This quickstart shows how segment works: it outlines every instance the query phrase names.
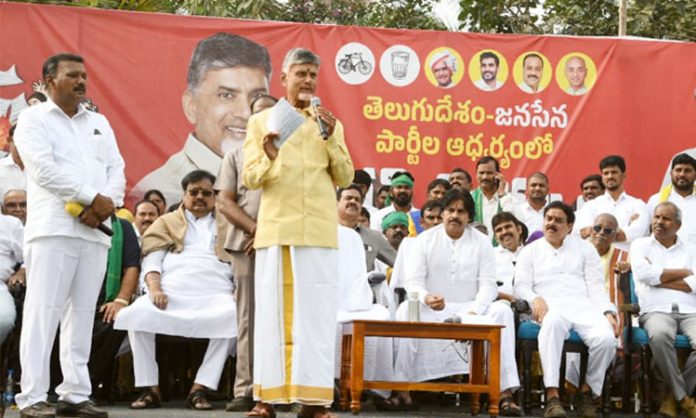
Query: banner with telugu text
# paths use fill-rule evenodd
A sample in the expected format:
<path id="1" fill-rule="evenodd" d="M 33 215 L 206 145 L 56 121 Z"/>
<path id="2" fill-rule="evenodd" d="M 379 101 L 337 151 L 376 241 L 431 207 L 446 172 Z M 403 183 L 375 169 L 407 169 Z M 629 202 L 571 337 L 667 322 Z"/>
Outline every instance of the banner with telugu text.
<path id="1" fill-rule="evenodd" d="M 52 54 L 67 51 L 83 54 L 89 74 L 88 95 L 111 121 L 126 163 L 129 189 L 181 149 L 192 128 L 181 107 L 189 59 L 198 41 L 218 31 L 242 35 L 268 48 L 272 61 L 271 94 L 281 97 L 280 68 L 287 49 L 300 46 L 315 50 L 322 59 L 318 92 L 324 105 L 341 119 L 346 129 L 346 140 L 356 167 L 367 168 L 381 184 L 386 182 L 395 169 L 407 169 L 416 176 L 416 204 L 422 203 L 428 181 L 459 166 L 474 174 L 475 161 L 486 154 L 498 158 L 505 178 L 525 177 L 536 170 L 547 173 L 551 180 L 551 191 L 573 201 L 582 178 L 598 171 L 598 161 L 607 154 L 623 154 L 629 167 L 626 187 L 630 194 L 646 199 L 658 190 L 672 155 L 696 147 L 696 44 L 635 39 L 545 36 L 498 35 L 386 29 L 209 18 L 0 2 L 0 132 L 24 109 L 33 82 L 40 78 L 42 62 Z"/>

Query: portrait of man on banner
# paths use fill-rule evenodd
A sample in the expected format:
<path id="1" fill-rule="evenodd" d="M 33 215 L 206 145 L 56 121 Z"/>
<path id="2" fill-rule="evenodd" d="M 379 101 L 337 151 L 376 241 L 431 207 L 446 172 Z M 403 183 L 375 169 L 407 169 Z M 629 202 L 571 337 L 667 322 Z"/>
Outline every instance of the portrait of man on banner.
<path id="1" fill-rule="evenodd" d="M 193 131 L 188 136 L 182 150 L 173 155 L 160 167 L 150 173 L 138 182 L 131 192 L 130 197 L 139 201 L 147 190 L 158 189 L 164 194 L 167 202 L 174 203 L 181 201 L 180 181 L 189 172 L 200 169 L 217 174 L 225 151 L 242 146 L 246 133 L 246 126 L 250 113 L 250 103 L 259 94 L 267 94 L 271 70 L 270 56 L 266 48 L 244 37 L 228 33 L 219 32 L 200 41 L 195 48 L 188 68 L 187 87 L 182 96 L 182 108 L 187 119 L 193 126 Z"/>

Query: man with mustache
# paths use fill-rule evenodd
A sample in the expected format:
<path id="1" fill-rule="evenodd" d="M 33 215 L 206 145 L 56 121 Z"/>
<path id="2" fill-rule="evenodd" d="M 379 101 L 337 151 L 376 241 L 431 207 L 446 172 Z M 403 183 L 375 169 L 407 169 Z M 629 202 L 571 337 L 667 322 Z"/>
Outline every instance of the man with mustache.
<path id="1" fill-rule="evenodd" d="M 645 203 L 640 199 L 630 196 L 625 192 L 623 184 L 626 177 L 626 163 L 622 156 L 610 155 L 601 160 L 599 164 L 603 183 L 606 189 L 604 194 L 585 204 L 582 210 L 578 211 L 578 219 L 576 227 L 582 238 L 587 238 L 591 233 L 593 221 L 599 214 L 608 213 L 615 216 L 619 224 L 615 245 L 620 249 L 628 252 L 631 242 L 635 239 L 646 235 L 648 229 L 649 217 Z"/>
<path id="2" fill-rule="evenodd" d="M 408 236 L 409 220 L 408 215 L 402 212 L 392 212 L 385 217 L 382 221 L 382 231 L 389 244 L 397 252 L 404 238 Z"/>
<path id="3" fill-rule="evenodd" d="M 209 339 L 208 347 L 187 399 L 187 406 L 196 410 L 213 409 L 207 399 L 207 389 L 216 390 L 236 332 L 235 304 L 233 295 L 234 285 L 229 264 L 223 261 L 228 259 L 223 249 L 227 226 L 224 217 L 215 214 L 214 175 L 202 170 L 196 170 L 186 175 L 182 181 L 183 194 L 181 208 L 159 217 L 144 234 L 142 249 L 143 259 L 141 269 L 148 292 L 116 315 L 114 329 L 127 330 L 133 356 L 135 386 L 143 388 L 142 394 L 129 406 L 133 409 L 159 408 L 161 399 L 157 364 L 155 358 L 155 334 L 162 334 L 192 338 Z"/>
<path id="4" fill-rule="evenodd" d="M 10 189 L 5 192 L 3 196 L 2 207 L 2 213 L 6 215 L 14 216 L 21 220 L 22 224 L 26 224 L 27 208 L 27 195 L 25 190 L 19 189 Z"/>
<path id="5" fill-rule="evenodd" d="M 592 174 L 582 179 L 580 185 L 581 189 L 581 193 L 572 204 L 573 209 L 576 210 L 576 216 L 578 211 L 584 207 L 584 204 L 604 193 L 605 189 L 603 184 L 601 175 L 597 174 Z"/>
<path id="6" fill-rule="evenodd" d="M 182 104 L 185 116 L 194 127 L 194 131 L 189 135 L 182 150 L 170 157 L 166 163 L 140 180 L 129 194 L 136 199 L 142 199 L 145 192 L 150 189 L 160 189 L 168 202 L 177 202 L 180 196 L 180 182 L 183 176 L 194 170 L 205 170 L 211 173 L 218 173 L 223 155 L 230 149 L 241 146 L 245 138 L 247 121 L 251 113 L 251 103 L 257 95 L 267 93 L 271 70 L 270 58 L 266 48 L 246 38 L 236 35 L 220 32 L 201 40 L 194 50 L 188 70 L 187 87 L 182 96 Z"/>
<path id="7" fill-rule="evenodd" d="M 498 292 L 495 280 L 495 258 L 489 239 L 470 225 L 474 215 L 474 202 L 468 192 L 452 189 L 443 198 L 443 223 L 424 232 L 416 238 L 409 258 L 406 262 L 405 289 L 410 294 L 416 294 L 420 304 L 420 320 L 426 322 L 441 322 L 449 318 L 456 317 L 464 323 L 473 315 L 486 315 L 490 322 L 504 325 L 501 338 L 501 358 L 492 360 L 501 363 L 501 397 L 500 401 L 501 415 L 510 416 L 520 416 L 521 412 L 512 399 L 512 393 L 519 385 L 514 351 L 515 343 L 513 314 L 509 306 L 493 303 Z M 398 380 L 419 382 L 459 374 L 468 373 L 467 366 L 451 342 L 440 340 L 400 339 L 396 341 L 395 375 Z M 397 311 L 397 320 L 408 320 L 407 304 L 402 304 Z"/>
<path id="8" fill-rule="evenodd" d="M 526 200 L 523 202 L 512 207 L 512 212 L 518 220 L 524 223 L 530 233 L 541 230 L 543 223 L 543 210 L 548 202 L 549 182 L 548 178 L 543 172 L 534 172 L 527 178 L 526 193 Z"/>
<path id="9" fill-rule="evenodd" d="M 95 307 L 106 268 L 110 237 L 96 229 L 101 224 L 111 225 L 109 219 L 117 206 L 122 206 L 125 185 L 124 166 L 112 128 L 104 116 L 87 110 L 81 103 L 87 92 L 87 73 L 83 57 L 64 53 L 51 56 L 45 61 L 42 72 L 50 97 L 49 101 L 25 109 L 19 116 L 14 140 L 27 172 L 28 208 L 25 235 L 25 261 L 27 268 L 27 286 L 20 343 L 21 383 L 22 392 L 15 397 L 22 417 L 51 417 L 56 414 L 84 417 L 107 417 L 107 412 L 97 409 L 89 399 L 91 388 L 87 363 L 89 358 Z M 51 350 L 59 322 L 61 343 L 60 358 L 65 381 L 55 389 L 60 399 L 55 410 L 46 403 L 50 377 L 47 368 Z M 84 208 L 76 219 L 65 210 L 66 202 L 79 203 Z"/>
<path id="10" fill-rule="evenodd" d="M 692 244 L 696 245 L 696 189 L 695 185 L 696 175 L 696 160 L 685 152 L 674 157 L 672 161 L 670 175 L 671 183 L 650 198 L 647 205 L 648 209 L 648 213 L 652 213 L 659 202 L 668 201 L 675 203 L 680 209 L 683 215 L 682 224 L 679 230 L 679 234 L 680 238 Z"/>
<path id="11" fill-rule="evenodd" d="M 566 61 L 564 71 L 565 76 L 569 84 L 565 91 L 571 95 L 582 95 L 589 91 L 585 83 L 587 75 L 587 67 L 585 61 L 582 57 L 576 55 L 571 57 Z"/>
<path id="12" fill-rule="evenodd" d="M 474 221 L 479 224 L 485 226 L 488 234 L 494 241 L 494 235 L 491 220 L 496 213 L 507 210 L 512 206 L 512 202 L 509 196 L 505 194 L 505 183 L 501 173 L 499 163 L 495 158 L 489 156 L 485 156 L 477 161 L 476 168 L 476 175 L 479 186 L 470 193 L 475 203 L 475 208 Z"/>
<path id="13" fill-rule="evenodd" d="M 448 180 L 453 188 L 458 188 L 462 190 L 470 191 L 472 186 L 472 178 L 470 174 L 465 170 L 461 168 L 457 167 L 450 172 Z"/>
<path id="14" fill-rule="evenodd" d="M 479 57 L 481 78 L 473 84 L 480 89 L 486 91 L 494 91 L 502 87 L 503 83 L 498 80 L 497 78 L 500 62 L 498 55 L 490 51 L 482 52 Z"/>
<path id="15" fill-rule="evenodd" d="M 536 53 L 530 53 L 525 55 L 522 62 L 523 66 L 522 70 L 523 74 L 523 81 L 517 85 L 523 91 L 527 93 L 537 93 L 542 91 L 543 89 L 540 84 L 544 69 L 544 62 L 541 56 Z"/>
<path id="16" fill-rule="evenodd" d="M 546 390 L 544 418 L 561 418 L 566 416 L 558 392 L 561 358 L 564 342 L 572 328 L 576 330 L 590 352 L 585 382 L 580 389 L 578 400 L 578 409 L 581 416 L 587 418 L 597 417 L 597 400 L 601 394 L 605 373 L 615 355 L 619 330 L 616 308 L 611 302 L 605 287 L 599 256 L 591 244 L 575 236 L 570 235 L 574 220 L 574 214 L 571 207 L 560 201 L 554 201 L 544 208 L 544 237 L 526 246 L 519 255 L 516 265 L 514 290 L 516 297 L 526 300 L 532 308 L 532 318 L 541 325 L 538 343 Z"/>
<path id="17" fill-rule="evenodd" d="M 677 418 L 677 400 L 685 414 L 691 418 L 696 417 L 696 403 L 691 396 L 696 385 L 696 351 L 692 349 L 682 372 L 679 368 L 674 343 L 677 332 L 686 335 L 690 341 L 696 341 L 696 299 L 693 295 L 696 291 L 696 246 L 682 239 L 679 233 L 682 222 L 682 212 L 675 203 L 668 201 L 657 204 L 651 222 L 653 232 L 651 236 L 635 239 L 630 248 L 632 270 L 634 279 L 642 285 L 638 293 L 640 308 L 640 324 L 646 331 L 649 337 L 652 357 L 656 370 L 667 385 L 668 392 L 661 397 L 663 399 L 659 413 L 670 418 Z"/>
<path id="18" fill-rule="evenodd" d="M 158 206 L 154 203 L 148 200 L 141 200 L 135 204 L 134 225 L 138 234 L 139 242 L 141 240 L 147 229 L 160 215 Z"/>
<path id="19" fill-rule="evenodd" d="M 414 236 L 423 231 L 419 223 L 420 214 L 420 210 L 412 205 L 414 178 L 408 171 L 397 172 L 392 176 L 389 197 L 391 204 L 388 204 L 371 217 L 371 227 L 376 230 L 383 231 L 382 225 L 382 221 L 387 215 L 396 211 L 406 213 L 409 217 L 409 235 Z"/>
<path id="20" fill-rule="evenodd" d="M 512 213 L 503 211 L 495 215 L 492 220 L 492 226 L 495 237 L 499 245 L 494 249 L 496 265 L 496 279 L 498 286 L 498 298 L 512 302 L 515 300 L 513 288 L 514 271 L 516 262 L 527 238 L 528 233 L 526 228 Z"/>
<path id="21" fill-rule="evenodd" d="M 393 267 L 397 254 L 396 249 L 385 239 L 384 235 L 370 228 L 366 228 L 357 222 L 361 212 L 363 196 L 359 187 L 355 185 L 351 185 L 345 188 L 339 188 L 337 195 L 338 220 L 341 225 L 355 230 L 360 236 L 365 248 L 366 262 L 366 268 L 369 273 L 375 269 L 375 260 L 379 260 L 388 266 Z"/>

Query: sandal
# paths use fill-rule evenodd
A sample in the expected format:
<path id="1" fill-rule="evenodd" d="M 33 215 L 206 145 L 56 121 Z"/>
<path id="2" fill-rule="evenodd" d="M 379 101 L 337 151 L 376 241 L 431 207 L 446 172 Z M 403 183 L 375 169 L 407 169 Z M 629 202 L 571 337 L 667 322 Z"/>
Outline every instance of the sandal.
<path id="1" fill-rule="evenodd" d="M 518 417 L 522 416 L 522 412 L 520 407 L 514 404 L 514 400 L 513 400 L 512 396 L 507 396 L 500 399 L 499 404 L 499 412 L 500 416 L 514 417 Z"/>
<path id="2" fill-rule="evenodd" d="M 321 406 L 306 405 L 302 405 L 301 409 L 297 414 L 297 418 L 337 418 L 337 416 L 331 413 L 327 407 Z"/>
<path id="3" fill-rule="evenodd" d="M 186 401 L 187 403 L 187 408 L 198 410 L 211 410 L 213 409 L 212 405 L 208 402 L 207 395 L 205 391 L 199 389 L 189 394 Z"/>
<path id="4" fill-rule="evenodd" d="M 245 416 L 252 416 L 256 417 L 269 418 L 276 418 L 276 413 L 274 407 L 270 404 L 258 402 L 252 409 L 245 414 Z"/>
<path id="5" fill-rule="evenodd" d="M 130 404 L 129 408 L 134 410 L 160 408 L 161 406 L 161 401 L 160 397 L 157 393 L 150 389 L 145 389 L 137 399 Z"/>

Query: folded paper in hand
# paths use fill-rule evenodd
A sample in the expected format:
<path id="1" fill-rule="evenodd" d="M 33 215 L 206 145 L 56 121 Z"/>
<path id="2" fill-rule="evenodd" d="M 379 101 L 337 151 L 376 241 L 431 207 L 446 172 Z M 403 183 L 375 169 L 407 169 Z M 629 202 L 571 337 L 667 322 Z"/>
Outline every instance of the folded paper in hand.
<path id="1" fill-rule="evenodd" d="M 299 113 L 295 109 L 286 99 L 283 98 L 275 104 L 271 110 L 271 113 L 267 121 L 267 129 L 271 132 L 278 132 L 279 136 L 274 142 L 274 144 L 278 149 L 305 121 L 304 117 Z"/>

